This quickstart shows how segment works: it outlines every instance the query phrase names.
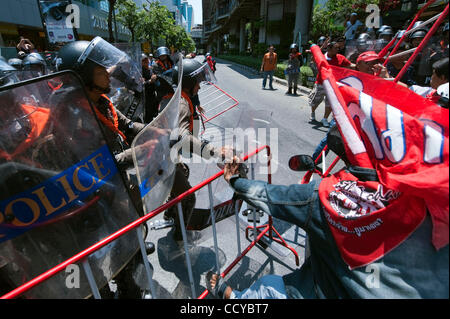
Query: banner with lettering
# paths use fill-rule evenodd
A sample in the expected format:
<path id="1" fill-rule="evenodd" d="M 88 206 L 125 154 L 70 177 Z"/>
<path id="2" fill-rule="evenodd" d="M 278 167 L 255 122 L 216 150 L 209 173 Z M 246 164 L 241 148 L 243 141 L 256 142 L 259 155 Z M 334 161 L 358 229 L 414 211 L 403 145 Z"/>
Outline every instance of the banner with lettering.
<path id="1" fill-rule="evenodd" d="M 0 201 L 0 211 L 2 215 L 1 220 L 6 220 L 10 219 L 10 223 L 0 223 L 0 243 L 11 239 L 22 234 L 26 231 L 40 226 L 64 213 L 69 213 L 77 209 L 81 209 L 92 200 L 96 200 L 92 195 L 114 176 L 117 172 L 114 160 L 106 145 L 81 161 L 62 172 L 52 177 L 36 186 L 7 199 Z M 40 170 L 36 168 L 32 169 L 28 168 L 29 173 L 38 174 Z M 44 171 L 42 175 L 49 174 Z"/>
<path id="2" fill-rule="evenodd" d="M 339 173 L 323 180 L 319 192 L 321 201 L 325 208 L 327 219 L 342 256 L 351 268 L 362 266 L 380 258 L 405 240 L 421 223 L 429 211 L 433 222 L 433 231 L 431 241 L 437 250 L 448 244 L 449 236 L 449 142 L 448 138 L 449 126 L 447 110 L 395 83 L 358 72 L 329 66 L 317 46 L 313 46 L 312 51 L 338 127 L 345 145 L 347 158 L 352 165 L 376 169 L 380 182 L 362 182 L 348 174 Z"/>

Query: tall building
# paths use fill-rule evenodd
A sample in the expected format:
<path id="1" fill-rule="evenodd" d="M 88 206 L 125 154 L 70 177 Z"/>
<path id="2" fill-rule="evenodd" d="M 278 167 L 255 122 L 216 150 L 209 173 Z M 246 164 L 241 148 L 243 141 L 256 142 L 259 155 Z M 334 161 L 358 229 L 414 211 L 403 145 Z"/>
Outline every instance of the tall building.
<path id="1" fill-rule="evenodd" d="M 208 51 L 213 51 L 217 54 L 225 50 L 230 51 L 244 52 L 249 48 L 264 51 L 269 43 L 281 47 L 287 47 L 294 42 L 305 44 L 308 39 L 309 27 L 309 21 L 311 14 L 313 0 L 291 0 L 287 1 L 273 0 L 203 0 L 203 15 L 204 35 Z"/>
<path id="2" fill-rule="evenodd" d="M 187 0 L 147 0 L 153 2 L 159 1 L 162 5 L 166 6 L 169 11 L 171 12 L 174 19 L 177 25 L 183 26 L 188 33 L 189 33 L 193 25 L 193 7 L 189 4 Z"/>

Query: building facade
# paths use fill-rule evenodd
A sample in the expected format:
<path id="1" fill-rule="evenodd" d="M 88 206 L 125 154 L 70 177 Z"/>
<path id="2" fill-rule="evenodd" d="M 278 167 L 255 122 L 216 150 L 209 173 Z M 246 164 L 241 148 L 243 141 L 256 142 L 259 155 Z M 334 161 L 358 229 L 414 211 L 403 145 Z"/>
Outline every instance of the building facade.
<path id="1" fill-rule="evenodd" d="M 218 54 L 225 51 L 232 52 L 245 52 L 249 50 L 265 50 L 269 44 L 282 47 L 289 47 L 290 43 L 306 44 L 308 40 L 309 28 L 309 23 L 313 6 L 313 0 L 203 0 L 203 13 L 204 39 L 208 51 L 212 51 Z"/>
<path id="2" fill-rule="evenodd" d="M 48 50 L 49 46 L 46 40 L 46 37 L 37 0 L 2 0 L 0 14 L 0 54 L 7 58 L 15 57 L 17 52 L 15 48 L 18 43 L 19 37 L 23 36 L 31 40 L 38 51 Z M 78 5 L 80 12 L 80 24 L 76 31 L 80 40 L 90 40 L 96 36 L 100 36 L 106 39 L 109 37 L 108 28 L 108 1 L 86 0 L 77 1 L 73 0 L 72 4 Z M 117 35 L 118 41 L 129 41 L 130 34 L 129 30 L 117 22 L 113 24 L 114 35 Z M 117 33 L 114 31 L 117 24 Z"/>

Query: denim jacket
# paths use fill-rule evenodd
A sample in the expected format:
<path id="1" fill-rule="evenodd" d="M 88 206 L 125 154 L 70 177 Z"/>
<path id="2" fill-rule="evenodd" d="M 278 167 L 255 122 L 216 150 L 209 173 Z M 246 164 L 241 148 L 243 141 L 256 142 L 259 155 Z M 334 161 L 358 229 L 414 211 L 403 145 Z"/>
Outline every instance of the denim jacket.
<path id="1" fill-rule="evenodd" d="M 413 234 L 397 247 L 383 257 L 368 265 L 350 270 L 341 257 L 324 215 L 318 195 L 319 182 L 315 181 L 308 184 L 296 184 L 288 186 L 272 185 L 265 182 L 249 180 L 242 178 L 232 178 L 230 182 L 237 195 L 251 205 L 264 211 L 274 217 L 294 224 L 305 230 L 308 235 L 310 255 L 299 269 L 283 277 L 289 297 L 294 298 L 431 298 L 449 298 L 449 249 L 448 245 L 438 251 L 431 245 L 431 234 L 432 228 L 431 219 L 429 215 Z"/>

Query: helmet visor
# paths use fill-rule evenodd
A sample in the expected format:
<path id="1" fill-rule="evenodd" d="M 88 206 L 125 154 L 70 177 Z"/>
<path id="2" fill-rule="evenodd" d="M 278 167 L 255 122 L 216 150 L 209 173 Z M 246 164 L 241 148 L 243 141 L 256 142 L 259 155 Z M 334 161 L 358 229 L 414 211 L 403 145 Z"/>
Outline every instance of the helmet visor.
<path id="1" fill-rule="evenodd" d="M 190 76 L 196 79 L 199 84 L 206 83 L 217 83 L 217 80 L 211 69 L 207 63 L 204 63 L 203 65 L 191 73 Z"/>
<path id="2" fill-rule="evenodd" d="M 143 86 L 142 76 L 138 66 L 126 53 L 120 50 L 99 37 L 95 37 L 91 42 L 86 50 L 80 57 L 78 62 L 83 63 L 88 59 L 93 62 L 106 68 L 113 80 L 120 82 L 116 84 L 112 83 L 113 86 L 121 87 L 125 87 L 130 90 L 140 92 L 142 92 Z"/>

